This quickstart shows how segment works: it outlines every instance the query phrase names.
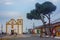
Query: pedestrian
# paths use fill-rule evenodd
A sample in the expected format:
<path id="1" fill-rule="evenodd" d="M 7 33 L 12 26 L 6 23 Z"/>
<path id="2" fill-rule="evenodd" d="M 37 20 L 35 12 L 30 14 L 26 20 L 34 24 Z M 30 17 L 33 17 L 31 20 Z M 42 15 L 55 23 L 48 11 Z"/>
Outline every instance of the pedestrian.
<path id="1" fill-rule="evenodd" d="M 57 36 L 56 35 L 56 30 L 54 28 L 53 33 L 53 37 Z"/>

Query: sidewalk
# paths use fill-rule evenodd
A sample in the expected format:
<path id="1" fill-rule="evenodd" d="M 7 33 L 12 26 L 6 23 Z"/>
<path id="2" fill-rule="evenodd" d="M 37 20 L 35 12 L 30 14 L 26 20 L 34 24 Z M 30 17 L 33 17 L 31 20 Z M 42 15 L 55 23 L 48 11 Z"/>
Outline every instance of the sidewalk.
<path id="1" fill-rule="evenodd" d="M 56 37 L 54 38 L 60 39 L 60 37 Z"/>
<path id="2" fill-rule="evenodd" d="M 30 35 L 26 35 L 22 34 L 23 35 L 8 35 L 1 37 L 4 38 L 12 38 L 16 37 L 17 38 L 22 37 L 23 38 L 28 37 L 32 37 Z"/>

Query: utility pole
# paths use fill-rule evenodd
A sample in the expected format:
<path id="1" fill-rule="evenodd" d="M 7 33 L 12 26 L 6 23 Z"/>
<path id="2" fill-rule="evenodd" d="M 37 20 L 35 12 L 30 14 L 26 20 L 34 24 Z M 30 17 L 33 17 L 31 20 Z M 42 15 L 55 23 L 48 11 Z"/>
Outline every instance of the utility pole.
<path id="1" fill-rule="evenodd" d="M 33 21 L 33 30 L 35 27 L 35 25 Z"/>
<path id="2" fill-rule="evenodd" d="M 26 34 L 28 31 L 27 26 L 26 28 Z"/>
<path id="3" fill-rule="evenodd" d="M 1 25 L 1 32 L 3 32 L 3 25 Z"/>
<path id="4" fill-rule="evenodd" d="M 1 40 L 2 40 L 2 35 L 3 29 L 3 25 L 1 23 Z"/>

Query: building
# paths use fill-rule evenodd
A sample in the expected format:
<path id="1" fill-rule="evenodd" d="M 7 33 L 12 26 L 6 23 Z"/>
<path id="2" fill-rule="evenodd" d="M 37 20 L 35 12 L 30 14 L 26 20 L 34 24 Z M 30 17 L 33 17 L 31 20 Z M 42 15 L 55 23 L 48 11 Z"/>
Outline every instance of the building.
<path id="1" fill-rule="evenodd" d="M 42 26 L 38 26 L 34 28 L 35 34 L 40 34 L 40 36 L 44 36 L 46 33 L 46 35 L 50 33 L 49 30 L 50 26 L 49 28 L 47 23 L 45 26 L 41 25 Z M 45 32 L 45 30 L 46 30 L 46 31 Z"/>
<path id="2" fill-rule="evenodd" d="M 45 27 L 42 25 L 34 28 L 34 33 L 36 34 L 40 33 L 42 35 L 45 33 L 47 33 L 48 36 L 51 32 L 51 35 L 60 37 L 60 22 L 55 22 L 57 23 L 50 24 L 50 27 L 49 24 L 46 24 Z M 45 30 L 46 30 L 46 31 L 45 32 Z"/>
<path id="3" fill-rule="evenodd" d="M 34 30 L 32 29 L 28 29 L 28 33 L 30 34 L 33 34 L 34 32 Z"/>
<path id="4" fill-rule="evenodd" d="M 60 38 L 60 22 L 57 22 L 51 25 L 55 27 L 52 29 L 53 34 L 53 36 L 55 31 L 55 36 L 59 36 Z"/>
<path id="5" fill-rule="evenodd" d="M 23 32 L 23 19 L 19 19 L 15 20 L 16 19 L 13 19 L 9 20 L 6 24 L 6 33 L 9 34 L 16 34 L 14 33 L 18 34 L 22 34 Z"/>
<path id="6" fill-rule="evenodd" d="M 40 34 L 41 28 L 37 27 L 34 29 L 35 33 L 36 34 Z"/>
<path id="7" fill-rule="evenodd" d="M 56 26 L 52 26 L 56 24 L 50 24 L 50 27 L 49 24 L 44 25 L 38 26 L 33 29 L 30 29 L 34 31 L 34 34 L 46 35 L 44 34 L 49 35 L 51 34 L 53 30 L 52 29 Z"/>

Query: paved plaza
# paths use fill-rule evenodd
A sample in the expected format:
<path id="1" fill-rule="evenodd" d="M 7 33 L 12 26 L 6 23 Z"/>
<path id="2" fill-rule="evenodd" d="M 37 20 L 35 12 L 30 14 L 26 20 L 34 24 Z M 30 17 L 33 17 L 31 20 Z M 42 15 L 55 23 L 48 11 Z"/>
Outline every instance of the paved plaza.
<path id="1" fill-rule="evenodd" d="M 60 39 L 50 38 L 45 38 L 47 37 L 42 38 L 38 37 L 30 37 L 26 38 L 17 38 L 12 40 L 60 40 Z"/>
<path id="2" fill-rule="evenodd" d="M 31 35 L 20 35 L 14 36 L 16 35 L 10 36 L 6 36 L 1 39 L 0 37 L 0 40 L 60 40 L 60 39 L 58 39 L 54 37 L 55 38 L 51 37 L 42 37 L 42 38 L 36 35 L 35 36 L 30 34 Z"/>

